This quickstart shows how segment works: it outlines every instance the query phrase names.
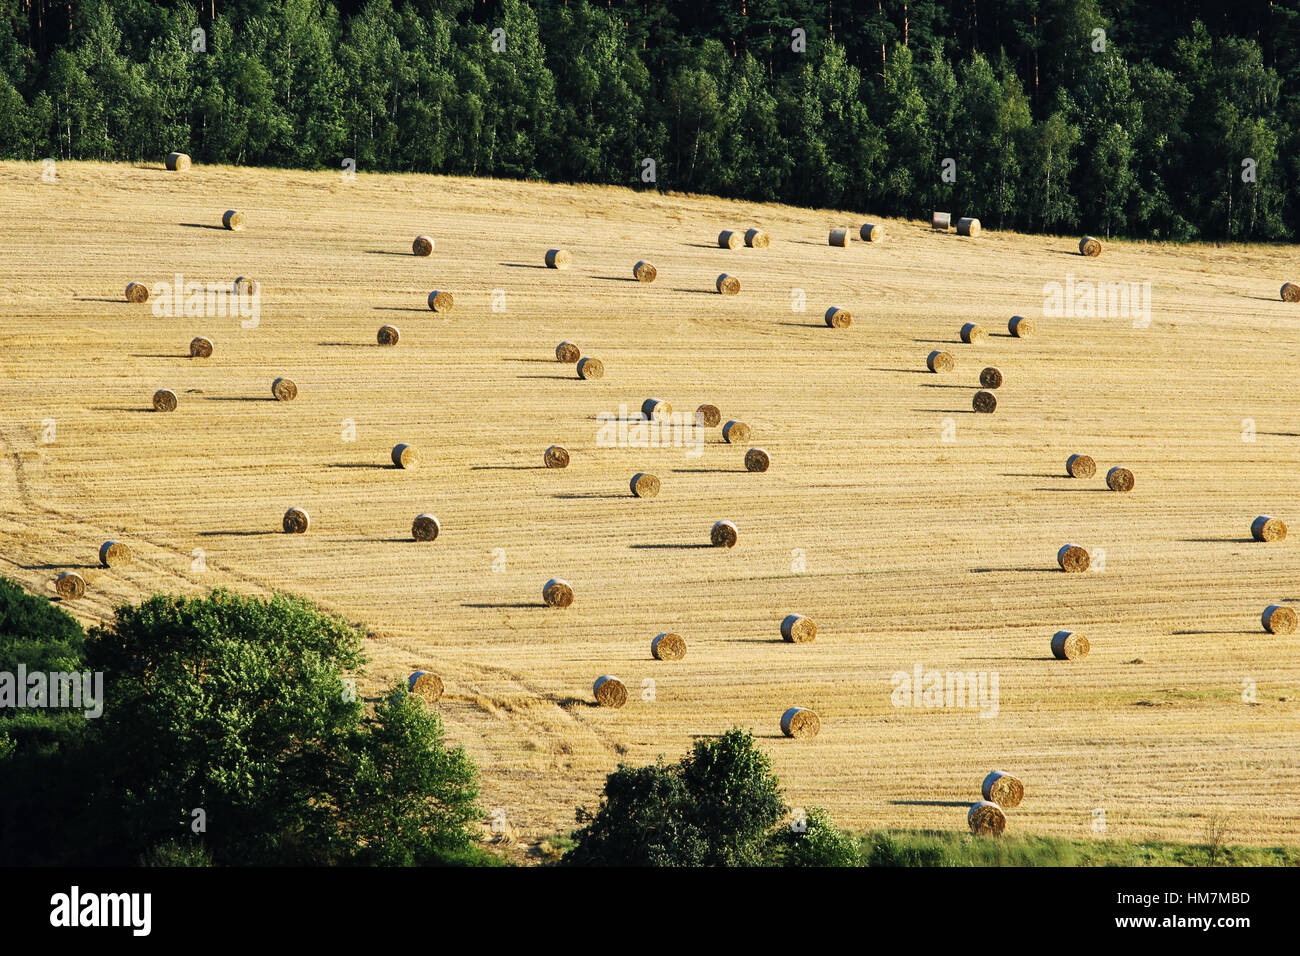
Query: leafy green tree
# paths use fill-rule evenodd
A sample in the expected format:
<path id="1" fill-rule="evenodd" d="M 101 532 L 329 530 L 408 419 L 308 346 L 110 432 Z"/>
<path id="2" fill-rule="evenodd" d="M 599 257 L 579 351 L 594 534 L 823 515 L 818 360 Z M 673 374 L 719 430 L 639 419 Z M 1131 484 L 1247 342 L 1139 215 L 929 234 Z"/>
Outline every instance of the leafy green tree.
<path id="1" fill-rule="evenodd" d="M 772 861 L 778 865 L 790 867 L 848 867 L 860 865 L 861 859 L 859 849 L 854 839 L 837 828 L 826 811 L 818 806 L 808 810 L 799 828 L 783 827 L 773 833 L 768 853 Z"/>

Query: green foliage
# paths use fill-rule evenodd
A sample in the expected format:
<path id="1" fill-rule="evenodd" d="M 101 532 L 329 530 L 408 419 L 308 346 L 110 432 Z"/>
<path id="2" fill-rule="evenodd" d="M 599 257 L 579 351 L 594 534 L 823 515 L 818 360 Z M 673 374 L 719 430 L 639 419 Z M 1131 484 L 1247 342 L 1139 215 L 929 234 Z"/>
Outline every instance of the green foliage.
<path id="1" fill-rule="evenodd" d="M 815 807 L 808 810 L 799 827 L 788 826 L 773 833 L 768 853 L 771 861 L 777 865 L 792 867 L 849 867 L 860 865 L 859 845 L 855 839 L 835 826 L 824 809 Z"/>

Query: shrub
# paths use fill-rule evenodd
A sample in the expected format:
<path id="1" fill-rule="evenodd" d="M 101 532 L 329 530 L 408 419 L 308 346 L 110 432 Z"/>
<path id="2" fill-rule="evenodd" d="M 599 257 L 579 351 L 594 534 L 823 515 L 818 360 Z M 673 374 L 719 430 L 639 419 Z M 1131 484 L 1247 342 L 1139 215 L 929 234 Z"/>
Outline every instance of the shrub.
<path id="1" fill-rule="evenodd" d="M 768 857 L 777 865 L 796 867 L 846 867 L 859 865 L 860 859 L 857 842 L 847 834 L 835 827 L 826 810 L 814 806 L 807 811 L 802 828 L 785 827 L 773 832 Z"/>

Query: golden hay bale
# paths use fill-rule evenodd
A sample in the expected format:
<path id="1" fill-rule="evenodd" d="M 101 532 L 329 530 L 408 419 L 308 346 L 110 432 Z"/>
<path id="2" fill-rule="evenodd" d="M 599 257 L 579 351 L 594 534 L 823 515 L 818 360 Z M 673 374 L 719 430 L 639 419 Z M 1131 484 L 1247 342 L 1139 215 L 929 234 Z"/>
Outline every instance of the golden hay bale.
<path id="1" fill-rule="evenodd" d="M 937 212 L 932 212 L 932 217 L 931 221 L 932 229 L 946 231 L 951 227 L 951 214 L 947 212 Z"/>
<path id="2" fill-rule="evenodd" d="M 1266 607 L 1261 617 L 1261 621 L 1264 628 L 1269 633 L 1286 635 L 1295 632 L 1298 623 L 1297 614 L 1293 608 L 1276 605 Z"/>
<path id="3" fill-rule="evenodd" d="M 652 498 L 657 496 L 660 490 L 660 481 L 655 475 L 647 473 L 637 473 L 631 478 L 629 483 L 631 492 L 637 498 Z"/>
<path id="4" fill-rule="evenodd" d="M 1090 554 L 1084 547 L 1073 544 L 1065 544 L 1058 550 L 1057 561 L 1062 570 L 1068 573 L 1079 573 L 1086 572 L 1090 566 Z"/>
<path id="5" fill-rule="evenodd" d="M 421 513 L 414 518 L 412 526 L 412 538 L 417 541 L 434 541 L 440 533 L 440 523 L 436 516 L 428 513 Z"/>
<path id="6" fill-rule="evenodd" d="M 702 404 L 697 409 L 695 419 L 698 426 L 707 427 L 715 427 L 721 422 L 721 414 L 717 406 L 710 404 Z"/>
<path id="7" fill-rule="evenodd" d="M 1107 485 L 1112 491 L 1121 492 L 1128 492 L 1133 489 L 1135 480 L 1132 470 L 1117 466 L 1109 469 L 1106 478 Z"/>
<path id="8" fill-rule="evenodd" d="M 731 249 L 737 249 L 743 244 L 743 238 L 739 231 L 731 230 L 722 230 L 718 237 L 718 244 L 720 248 Z"/>
<path id="9" fill-rule="evenodd" d="M 742 443 L 748 439 L 750 435 L 750 427 L 743 422 L 736 420 L 730 420 L 722 427 L 722 438 L 728 443 L 736 444 Z"/>
<path id="10" fill-rule="evenodd" d="M 574 599 L 574 591 L 569 583 L 561 579 L 556 578 L 546 581 L 542 593 L 544 602 L 548 607 L 567 608 L 572 604 Z"/>
<path id="11" fill-rule="evenodd" d="M 1008 809 L 1016 807 L 1022 802 L 1024 795 L 1024 787 L 1022 782 L 1015 776 L 1003 771 L 992 771 L 984 779 L 981 786 L 981 792 L 984 800 L 994 802 L 1000 807 Z"/>
<path id="12" fill-rule="evenodd" d="M 756 228 L 749 228 L 745 234 L 745 245 L 754 248 L 768 248 L 770 245 L 770 237 L 764 232 Z"/>
<path id="13" fill-rule="evenodd" d="M 286 377 L 277 377 L 273 382 L 271 387 L 272 395 L 278 400 L 284 402 L 292 401 L 298 396 L 298 390 L 296 384 L 290 379 Z"/>
<path id="14" fill-rule="evenodd" d="M 661 633 L 653 639 L 651 647 L 652 656 L 658 660 L 681 660 L 686 654 L 686 642 L 676 633 Z"/>
<path id="15" fill-rule="evenodd" d="M 544 463 L 546 468 L 555 468 L 559 469 L 566 468 L 570 462 L 570 456 L 567 449 L 559 445 L 552 445 L 547 447 L 544 453 Z"/>
<path id="16" fill-rule="evenodd" d="M 1014 316 L 1009 320 L 1008 329 L 1012 336 L 1019 338 L 1026 338 L 1030 336 L 1034 333 L 1034 324 L 1032 320 L 1023 316 Z"/>
<path id="17" fill-rule="evenodd" d="M 815 737 L 820 731 L 820 720 L 817 714 L 810 709 L 799 707 L 791 707 L 782 714 L 780 721 L 782 733 L 787 737 L 798 739 Z"/>
<path id="18" fill-rule="evenodd" d="M 211 340 L 202 336 L 197 336 L 191 340 L 189 347 L 189 353 L 191 357 L 202 358 L 209 358 L 213 353 L 214 347 Z"/>
<path id="19" fill-rule="evenodd" d="M 142 303 L 147 301 L 149 296 L 149 289 L 141 283 L 132 281 L 128 283 L 125 288 L 125 295 L 126 301 L 133 303 Z"/>
<path id="20" fill-rule="evenodd" d="M 711 544 L 715 547 L 722 547 L 731 548 L 735 546 L 738 537 L 736 526 L 730 520 L 722 520 L 715 523 L 711 528 L 710 537 Z"/>
<path id="21" fill-rule="evenodd" d="M 1062 630 L 1055 633 L 1050 643 L 1052 654 L 1056 659 L 1065 660 L 1072 660 L 1081 659 L 1087 656 L 1090 650 L 1090 641 L 1084 636 L 1074 632 Z"/>
<path id="22" fill-rule="evenodd" d="M 601 706 L 615 708 L 621 708 L 627 703 L 628 693 L 626 687 L 620 679 L 611 675 L 605 675 L 598 678 L 593 685 L 593 690 L 597 703 Z"/>
<path id="23" fill-rule="evenodd" d="M 642 416 L 648 420 L 666 420 L 672 415 L 672 407 L 668 402 L 654 398 L 645 399 L 641 407 Z"/>
<path id="24" fill-rule="evenodd" d="M 847 247 L 851 240 L 850 230 L 842 227 L 838 227 L 830 230 L 829 237 L 829 245 L 840 247 Z"/>
<path id="25" fill-rule="evenodd" d="M 957 226 L 957 233 L 962 236 L 975 237 L 979 236 L 981 229 L 980 221 L 976 218 L 966 217 L 959 219 Z"/>
<path id="26" fill-rule="evenodd" d="M 152 400 L 154 411 L 165 412 L 171 412 L 175 410 L 177 406 L 177 396 L 175 392 L 170 389 L 163 388 L 156 391 L 153 396 Z"/>
<path id="27" fill-rule="evenodd" d="M 642 283 L 653 283 L 657 277 L 657 268 L 652 264 L 644 260 L 640 260 L 633 266 L 633 275 L 636 280 Z"/>
<path id="28" fill-rule="evenodd" d="M 260 289 L 260 283 L 250 277 L 244 276 L 240 276 L 233 282 L 233 292 L 238 295 L 242 293 L 250 295 Z"/>
<path id="29" fill-rule="evenodd" d="M 285 513 L 282 520 L 282 526 L 285 533 L 290 534 L 304 534 L 310 529 L 310 515 L 303 509 L 296 507 L 291 507 Z"/>
<path id="30" fill-rule="evenodd" d="M 960 337 L 962 342 L 969 344 L 986 342 L 988 337 L 987 331 L 983 327 L 976 323 L 972 322 L 967 322 L 960 328 Z"/>
<path id="31" fill-rule="evenodd" d="M 927 366 L 930 371 L 936 373 L 950 372 L 954 367 L 955 363 L 953 357 L 950 353 L 940 350 L 934 350 L 927 356 Z"/>
<path id="32" fill-rule="evenodd" d="M 1266 515 L 1261 515 L 1252 521 L 1251 530 L 1252 535 L 1255 540 L 1268 542 L 1285 540 L 1287 533 L 1287 526 L 1283 520 Z"/>
<path id="33" fill-rule="evenodd" d="M 991 414 L 996 410 L 997 404 L 997 400 L 996 396 L 992 391 L 984 390 L 979 390 L 974 395 L 972 401 L 972 407 L 975 412 Z"/>
<path id="34" fill-rule="evenodd" d="M 1097 238 L 1086 236 L 1079 241 L 1079 251 L 1081 255 L 1088 257 L 1096 257 L 1100 255 L 1102 251 L 1102 244 Z"/>
<path id="35" fill-rule="evenodd" d="M 244 229 L 244 214 L 236 210 L 231 209 L 226 211 L 222 217 L 223 226 L 228 230 L 235 231 L 240 231 Z"/>
<path id="36" fill-rule="evenodd" d="M 1002 808 L 992 801 L 982 801 L 973 805 L 968 812 L 968 825 L 972 833 L 981 836 L 1000 836 L 1004 831 L 1006 824 L 1006 816 Z"/>
<path id="37" fill-rule="evenodd" d="M 740 291 L 740 280 L 736 277 L 725 273 L 718 276 L 715 285 L 718 292 L 723 295 L 737 295 Z"/>
<path id="38" fill-rule="evenodd" d="M 398 344 L 400 340 L 400 331 L 395 327 L 387 324 L 380 327 L 377 332 L 377 341 L 380 346 L 394 346 Z"/>
<path id="39" fill-rule="evenodd" d="M 408 680 L 408 688 L 409 692 L 422 698 L 429 703 L 436 703 L 442 695 L 444 690 L 444 685 L 442 679 L 431 672 L 421 670 L 413 673 Z"/>
<path id="40" fill-rule="evenodd" d="M 576 367 L 577 374 L 580 379 L 588 380 L 601 379 L 604 373 L 603 363 L 599 359 L 587 357 L 579 360 Z"/>
<path id="41" fill-rule="evenodd" d="M 170 152 L 165 159 L 165 166 L 167 170 L 182 172 L 187 171 L 192 165 L 191 157 L 187 154 L 180 152 Z"/>
<path id="42" fill-rule="evenodd" d="M 1295 302 L 1300 301 L 1300 286 L 1295 283 L 1287 282 L 1281 288 L 1281 297 L 1283 301 L 1290 302 Z"/>
<path id="43" fill-rule="evenodd" d="M 852 322 L 852 315 L 848 310 L 838 307 L 833 306 L 827 309 L 824 317 L 825 323 L 828 327 L 837 328 L 846 328 L 851 326 Z"/>
<path id="44" fill-rule="evenodd" d="M 860 228 L 859 232 L 861 240 L 867 242 L 877 242 L 883 240 L 885 232 L 884 226 L 876 223 L 864 223 Z"/>
<path id="45" fill-rule="evenodd" d="M 420 457 L 418 450 L 410 443 L 398 443 L 393 448 L 390 456 L 394 466 L 403 469 L 414 469 L 419 467 Z"/>
<path id="46" fill-rule="evenodd" d="M 1003 374 L 999 368 L 990 366 L 983 369 L 980 374 L 979 381 L 982 387 L 989 389 L 997 389 L 1003 384 L 1004 378 Z"/>
<path id="47" fill-rule="evenodd" d="M 570 253 L 566 250 L 557 248 L 548 250 L 545 255 L 545 263 L 548 268 L 559 270 L 567 269 L 571 263 L 572 257 Z"/>
<path id="48" fill-rule="evenodd" d="M 114 540 L 104 541 L 99 550 L 99 559 L 102 566 L 108 568 L 121 565 L 126 565 L 132 563 L 132 554 L 128 545 L 123 542 Z"/>
<path id="49" fill-rule="evenodd" d="M 815 622 L 805 616 L 797 614 L 791 614 L 784 618 L 780 626 L 780 632 L 784 641 L 788 643 L 810 643 L 815 640 L 817 631 Z"/>
<path id="50" fill-rule="evenodd" d="M 1092 457 L 1085 454 L 1072 454 L 1067 459 L 1066 465 L 1067 475 L 1074 478 L 1092 478 L 1096 472 L 1096 466 L 1095 461 Z"/>
<path id="51" fill-rule="evenodd" d="M 577 363 L 581 357 L 581 353 L 579 348 L 571 343 L 567 342 L 562 342 L 556 347 L 555 352 L 557 361 L 568 364 Z"/>
<path id="52" fill-rule="evenodd" d="M 427 301 L 429 309 L 436 312 L 443 313 L 450 312 L 454 306 L 454 296 L 449 292 L 441 290 L 435 290 L 428 295 Z"/>
<path id="53" fill-rule="evenodd" d="M 435 244 L 433 238 L 426 235 L 419 235 L 413 240 L 412 249 L 414 255 L 420 257 L 427 257 L 431 255 L 434 249 Z"/>
<path id="54" fill-rule="evenodd" d="M 770 456 L 763 448 L 751 448 L 745 453 L 744 463 L 747 471 L 752 472 L 766 472 L 770 466 Z"/>
<path id="55" fill-rule="evenodd" d="M 55 582 L 55 589 L 59 597 L 65 600 L 83 597 L 86 589 L 86 584 L 83 578 L 76 572 L 68 571 L 58 575 Z"/>

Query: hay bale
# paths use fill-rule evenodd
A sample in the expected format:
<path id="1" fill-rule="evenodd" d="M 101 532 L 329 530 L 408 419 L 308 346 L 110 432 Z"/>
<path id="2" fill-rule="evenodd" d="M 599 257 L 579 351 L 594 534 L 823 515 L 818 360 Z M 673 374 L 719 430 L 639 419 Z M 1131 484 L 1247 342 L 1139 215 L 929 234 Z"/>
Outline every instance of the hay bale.
<path id="1" fill-rule="evenodd" d="M 197 336 L 191 340 L 189 347 L 189 356 L 199 358 L 209 358 L 213 353 L 214 347 L 211 340 L 202 336 Z"/>
<path id="2" fill-rule="evenodd" d="M 940 350 L 934 350 L 927 356 L 927 366 L 930 371 L 936 373 L 942 373 L 951 371 L 955 365 L 953 357 L 950 353 Z"/>
<path id="3" fill-rule="evenodd" d="M 1117 466 L 1109 469 L 1106 478 L 1107 486 L 1113 491 L 1125 493 L 1131 491 L 1134 486 L 1134 476 L 1132 470 Z"/>
<path id="4" fill-rule="evenodd" d="M 931 221 L 932 229 L 936 230 L 947 231 L 951 225 L 951 214 L 947 212 L 941 212 L 933 211 Z"/>
<path id="5" fill-rule="evenodd" d="M 1298 623 L 1296 611 L 1292 608 L 1278 605 L 1268 605 L 1261 616 L 1262 625 L 1267 632 L 1274 634 L 1286 635 L 1295 632 Z"/>
<path id="6" fill-rule="evenodd" d="M 155 411 L 164 412 L 171 412 L 175 410 L 177 406 L 177 396 L 175 392 L 170 389 L 164 388 L 156 391 L 153 396 L 152 401 L 153 407 Z"/>
<path id="7" fill-rule="evenodd" d="M 1052 654 L 1056 659 L 1065 660 L 1074 660 L 1081 659 L 1087 656 L 1090 650 L 1090 641 L 1084 636 L 1074 632 L 1062 630 L 1055 633 L 1050 643 Z"/>
<path id="8" fill-rule="evenodd" d="M 719 233 L 718 240 L 719 247 L 733 250 L 739 248 L 743 242 L 743 238 L 739 231 L 731 230 L 724 230 Z"/>
<path id="9" fill-rule="evenodd" d="M 572 604 L 574 599 L 574 591 L 569 583 L 561 579 L 554 578 L 549 580 L 545 583 L 542 593 L 544 602 L 548 607 L 567 608 Z"/>
<path id="10" fill-rule="evenodd" d="M 228 230 L 235 231 L 243 231 L 244 214 L 236 210 L 231 209 L 226 211 L 222 217 L 223 226 Z"/>
<path id="11" fill-rule="evenodd" d="M 410 693 L 420 697 L 429 703 L 436 703 L 442 695 L 444 690 L 443 681 L 436 675 L 431 672 L 421 670 L 413 673 L 408 680 L 408 689 Z"/>
<path id="12" fill-rule="evenodd" d="M 1067 457 L 1066 468 L 1068 476 L 1081 479 L 1094 477 L 1096 470 L 1095 459 L 1085 454 L 1073 454 Z"/>
<path id="13" fill-rule="evenodd" d="M 568 467 L 570 460 L 570 456 L 567 449 L 559 445 L 552 445 L 547 447 L 544 453 L 544 461 L 545 467 L 550 468 L 562 469 Z"/>
<path id="14" fill-rule="evenodd" d="M 652 474 L 646 473 L 636 473 L 630 480 L 629 484 L 631 492 L 636 498 L 652 498 L 657 496 L 660 490 L 660 480 Z"/>
<path id="15" fill-rule="evenodd" d="M 1287 282 L 1281 288 L 1281 297 L 1283 301 L 1290 302 L 1295 302 L 1300 301 L 1300 286 L 1295 283 Z"/>
<path id="16" fill-rule="evenodd" d="M 291 507 L 285 513 L 282 520 L 282 526 L 285 533 L 290 534 L 304 534 L 310 529 L 310 516 L 303 508 Z"/>
<path id="17" fill-rule="evenodd" d="M 958 235 L 970 237 L 978 237 L 981 231 L 981 225 L 977 218 L 965 217 L 958 220 L 957 231 Z"/>
<path id="18" fill-rule="evenodd" d="M 992 771 L 984 779 L 981 786 L 981 792 L 984 800 L 992 802 L 1005 809 L 1014 808 L 1022 802 L 1024 795 L 1024 787 L 1022 782 L 1015 776 L 1003 771 Z"/>
<path id="19" fill-rule="evenodd" d="M 698 426 L 705 427 L 715 427 L 720 423 L 721 419 L 720 411 L 717 406 L 710 404 L 702 404 L 697 408 L 695 419 Z"/>
<path id="20" fill-rule="evenodd" d="M 1013 316 L 1009 321 L 1008 328 L 1011 335 L 1018 338 L 1026 338 L 1032 335 L 1034 331 L 1034 324 L 1032 320 L 1023 316 Z"/>
<path id="21" fill-rule="evenodd" d="M 645 283 L 653 283 L 657 277 L 657 268 L 652 264 L 644 260 L 640 260 L 633 266 L 633 276 L 638 282 Z"/>
<path id="22" fill-rule="evenodd" d="M 750 472 L 766 472 L 770 466 L 770 456 L 763 448 L 751 448 L 746 453 L 744 459 L 746 470 Z"/>
<path id="23" fill-rule="evenodd" d="M 1102 251 L 1102 243 L 1097 238 L 1086 236 L 1079 241 L 1079 251 L 1081 255 L 1088 257 L 1096 257 L 1100 255 Z"/>
<path id="24" fill-rule="evenodd" d="M 393 464 L 396 468 L 411 470 L 419 467 L 420 459 L 418 450 L 412 445 L 408 443 L 398 443 L 393 448 L 390 456 Z"/>
<path id="25" fill-rule="evenodd" d="M 883 240 L 885 232 L 884 226 L 880 224 L 867 222 L 863 224 L 860 228 L 859 232 L 861 240 L 865 242 L 877 242 Z"/>
<path id="26" fill-rule="evenodd" d="M 1004 831 L 1006 824 L 1006 816 L 1003 810 L 996 803 L 989 801 L 982 801 L 973 805 L 968 812 L 968 825 L 972 833 L 978 836 L 1000 836 Z"/>
<path id="27" fill-rule="evenodd" d="M 1266 515 L 1261 515 L 1252 521 L 1251 530 L 1252 536 L 1255 540 L 1268 542 L 1285 540 L 1287 533 L 1287 526 L 1281 519 Z"/>
<path id="28" fill-rule="evenodd" d="M 737 295 L 740 291 L 740 280 L 736 277 L 725 273 L 718 276 L 715 285 L 718 292 L 723 295 Z"/>
<path id="29" fill-rule="evenodd" d="M 142 303 L 147 301 L 149 296 L 149 289 L 141 283 L 132 281 L 128 283 L 125 288 L 125 295 L 126 301 L 133 303 Z"/>
<path id="30" fill-rule="evenodd" d="M 428 513 L 422 513 L 413 518 L 412 529 L 412 538 L 417 541 L 434 541 L 440 533 L 440 523 L 436 516 Z"/>
<path id="31" fill-rule="evenodd" d="M 581 353 L 579 348 L 571 343 L 567 342 L 562 342 L 556 347 L 555 352 L 557 361 L 568 364 L 573 364 L 578 362 L 581 358 Z"/>
<path id="32" fill-rule="evenodd" d="M 99 559 L 102 566 L 106 568 L 130 564 L 132 560 L 132 554 L 128 545 L 123 542 L 114 540 L 104 541 L 99 550 Z"/>
<path id="33" fill-rule="evenodd" d="M 852 315 L 848 310 L 838 307 L 833 306 L 828 308 L 824 316 L 825 323 L 828 327 L 835 328 L 846 328 L 851 326 L 852 322 Z"/>
<path id="34" fill-rule="evenodd" d="M 764 232 L 756 228 L 749 228 L 745 234 L 745 245 L 754 248 L 768 248 L 770 245 L 770 237 Z"/>
<path id="35" fill-rule="evenodd" d="M 994 392 L 982 389 L 975 393 L 972 400 L 972 407 L 975 412 L 990 414 L 996 410 L 997 404 L 997 399 Z"/>
<path id="36" fill-rule="evenodd" d="M 983 369 L 980 374 L 979 379 L 981 386 L 987 389 L 998 389 L 1003 383 L 1004 379 L 1003 374 L 999 368 L 990 366 Z"/>
<path id="37" fill-rule="evenodd" d="M 786 737 L 798 739 L 815 737 L 820 731 L 820 720 L 817 714 L 809 709 L 795 706 L 788 709 L 781 715 L 780 724 L 782 732 Z"/>
<path id="38" fill-rule="evenodd" d="M 641 407 L 642 416 L 648 420 L 666 420 L 672 413 L 672 407 L 668 402 L 654 398 L 645 399 Z"/>
<path id="39" fill-rule="evenodd" d="M 983 327 L 976 323 L 972 322 L 967 322 L 960 328 L 960 338 L 963 343 L 972 344 L 977 344 L 986 342 L 988 337 L 988 333 Z"/>
<path id="40" fill-rule="evenodd" d="M 686 642 L 676 633 L 661 633 L 652 640 L 651 651 L 655 660 L 681 660 L 686 655 Z"/>
<path id="41" fill-rule="evenodd" d="M 830 229 L 829 238 L 829 245 L 839 247 L 847 247 L 851 239 L 851 234 L 849 229 L 841 227 Z"/>
<path id="42" fill-rule="evenodd" d="M 238 295 L 242 293 L 251 295 L 260 289 L 260 283 L 250 277 L 244 276 L 239 276 L 234 280 L 233 287 L 233 292 Z"/>
<path id="43" fill-rule="evenodd" d="M 286 377 L 277 377 L 273 382 L 271 388 L 272 394 L 278 401 L 287 402 L 292 401 L 298 396 L 298 390 L 296 384 L 290 379 Z"/>
<path id="44" fill-rule="evenodd" d="M 413 254 L 418 257 L 427 257 L 431 255 L 434 249 L 435 244 L 433 238 L 426 235 L 418 235 L 413 241 L 412 248 Z"/>
<path id="45" fill-rule="evenodd" d="M 605 675 L 598 678 L 593 685 L 593 691 L 598 705 L 613 708 L 621 708 L 627 703 L 628 693 L 626 687 L 620 679 L 611 675 Z"/>
<path id="46" fill-rule="evenodd" d="M 545 263 L 548 268 L 559 270 L 567 269 L 570 265 L 572 260 L 571 254 L 566 250 L 557 248 L 548 250 L 545 255 Z"/>
<path id="47" fill-rule="evenodd" d="M 1058 550 L 1057 561 L 1062 570 L 1068 573 L 1079 573 L 1086 572 L 1090 566 L 1090 553 L 1081 546 L 1067 543 Z"/>
<path id="48" fill-rule="evenodd" d="M 172 171 L 183 172 L 189 170 L 192 164 L 191 158 L 188 154 L 180 152 L 170 152 L 165 159 L 165 166 L 167 170 Z"/>
<path id="49" fill-rule="evenodd" d="M 604 372 L 603 363 L 598 359 L 587 357 L 579 360 L 576 367 L 576 371 L 579 378 L 585 380 L 602 379 Z"/>
<path id="50" fill-rule="evenodd" d="M 815 640 L 817 631 L 815 622 L 805 616 L 797 614 L 791 614 L 784 618 L 780 626 L 780 632 L 784 641 L 788 643 L 810 643 Z"/>
<path id="51" fill-rule="evenodd" d="M 743 422 L 736 420 L 730 420 L 722 427 L 722 438 L 728 443 L 736 444 L 742 443 L 748 439 L 751 431 L 749 426 Z"/>
<path id="52" fill-rule="evenodd" d="M 715 523 L 711 528 L 710 537 L 711 544 L 715 547 L 733 548 L 738 538 L 736 526 L 730 520 L 723 520 Z"/>
<path id="53" fill-rule="evenodd" d="M 380 327 L 377 332 L 377 343 L 381 346 L 394 346 L 398 344 L 400 340 L 400 331 L 395 327 L 387 324 Z"/>
<path id="54" fill-rule="evenodd" d="M 429 309 L 436 312 L 443 313 L 450 312 L 454 307 L 454 298 L 451 293 L 443 290 L 435 290 L 428 295 L 427 301 Z"/>
<path id="55" fill-rule="evenodd" d="M 58 575 L 55 582 L 56 592 L 61 599 L 66 600 L 84 597 L 86 586 L 85 580 L 77 572 L 69 571 Z"/>

